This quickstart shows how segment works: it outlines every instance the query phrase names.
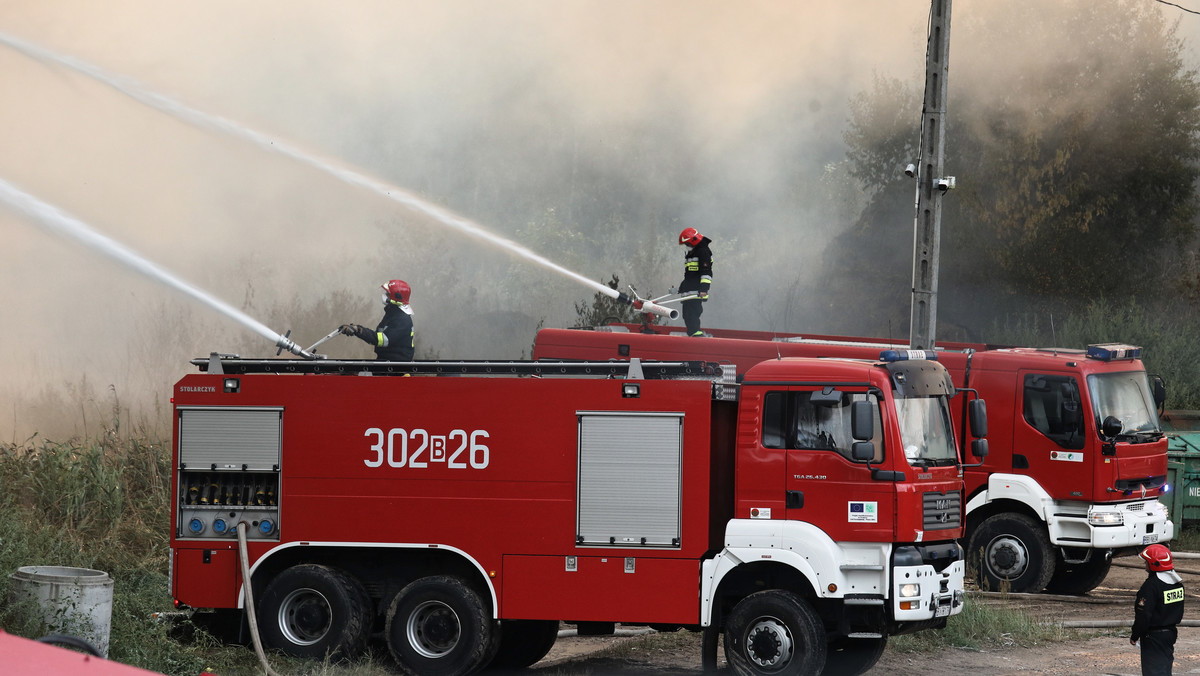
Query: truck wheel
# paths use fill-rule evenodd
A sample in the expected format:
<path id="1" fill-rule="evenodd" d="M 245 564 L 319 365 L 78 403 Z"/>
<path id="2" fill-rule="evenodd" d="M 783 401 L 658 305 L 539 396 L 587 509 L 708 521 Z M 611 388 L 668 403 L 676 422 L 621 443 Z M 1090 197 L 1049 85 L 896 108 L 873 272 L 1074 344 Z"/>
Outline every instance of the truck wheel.
<path id="1" fill-rule="evenodd" d="M 969 538 L 968 559 L 977 572 L 981 585 L 992 591 L 1000 591 L 1004 588 L 1013 593 L 1039 593 L 1046 587 L 1055 570 L 1055 553 L 1044 528 L 1031 517 L 1021 514 L 996 514 L 984 520 Z"/>
<path id="2" fill-rule="evenodd" d="M 1104 582 L 1111 568 L 1111 552 L 1107 550 L 1094 550 L 1088 560 L 1083 563 L 1073 564 L 1063 561 L 1060 554 L 1058 558 L 1056 570 L 1046 587 L 1047 591 L 1058 594 L 1071 595 L 1080 595 L 1088 593 Z"/>
<path id="3" fill-rule="evenodd" d="M 499 648 L 488 667 L 496 669 L 522 669 L 538 662 L 550 651 L 557 639 L 559 622 L 550 620 L 502 620 L 500 628 Z"/>
<path id="4" fill-rule="evenodd" d="M 726 658 L 733 671 L 742 676 L 755 676 L 765 674 L 785 674 L 799 676 L 815 676 L 821 673 L 826 659 L 826 642 L 821 620 L 807 603 L 796 594 L 788 591 L 770 590 L 754 593 L 741 600 L 727 618 L 725 633 L 725 648 Z"/>
<path id="5" fill-rule="evenodd" d="M 461 676 L 472 673 L 486 665 L 493 657 L 498 646 L 494 624 L 479 595 L 458 578 L 447 576 L 431 576 L 416 580 L 403 588 L 392 602 L 387 615 L 386 635 L 389 648 L 402 673 L 412 676 Z"/>
<path id="6" fill-rule="evenodd" d="M 269 583 L 258 605 L 258 618 L 262 637 L 266 645 L 295 657 L 322 658 L 326 656 L 353 657 L 363 649 L 371 623 L 370 610 L 365 591 L 357 580 L 335 569 L 319 565 L 304 564 L 285 569 Z"/>
<path id="7" fill-rule="evenodd" d="M 875 665 L 884 653 L 887 643 L 887 636 L 875 639 L 859 639 L 841 638 L 828 644 L 825 666 L 821 673 L 830 676 L 858 676 L 865 673 Z"/>

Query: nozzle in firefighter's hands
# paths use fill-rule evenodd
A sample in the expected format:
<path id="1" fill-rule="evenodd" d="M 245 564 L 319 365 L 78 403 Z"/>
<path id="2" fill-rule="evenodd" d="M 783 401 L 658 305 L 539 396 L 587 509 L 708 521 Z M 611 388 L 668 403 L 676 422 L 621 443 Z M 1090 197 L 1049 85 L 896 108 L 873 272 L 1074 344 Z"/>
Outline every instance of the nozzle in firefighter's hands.
<path id="1" fill-rule="evenodd" d="M 352 324 L 344 324 L 339 327 L 339 331 L 343 334 L 349 336 L 353 336 L 357 334 L 358 325 Z"/>

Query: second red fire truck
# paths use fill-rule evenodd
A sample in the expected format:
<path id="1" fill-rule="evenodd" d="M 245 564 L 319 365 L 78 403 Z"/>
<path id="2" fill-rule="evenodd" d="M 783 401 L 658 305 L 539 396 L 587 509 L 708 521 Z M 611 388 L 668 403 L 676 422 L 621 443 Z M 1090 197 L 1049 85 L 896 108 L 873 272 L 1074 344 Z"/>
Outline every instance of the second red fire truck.
<path id="1" fill-rule="evenodd" d="M 258 626 L 268 646 L 296 656 L 353 655 L 373 630 L 383 633 L 401 671 L 410 674 L 466 675 L 486 666 L 519 667 L 535 663 L 552 647 L 562 620 L 594 632 L 618 623 L 681 626 L 703 631 L 705 664 L 714 666 L 721 631 L 729 664 L 737 674 L 859 674 L 877 661 L 891 635 L 938 627 L 963 608 L 962 486 L 949 405 L 955 390 L 944 366 L 924 359 L 887 361 L 786 359 L 754 366 L 741 377 L 708 363 L 374 362 L 251 360 L 215 355 L 174 386 L 175 472 L 170 588 L 178 606 L 210 610 L 208 617 L 239 625 L 253 593 Z M 249 580 L 240 573 L 239 535 L 246 548 Z M 976 402 L 977 434 L 983 435 L 983 402 Z"/>
<path id="2" fill-rule="evenodd" d="M 965 546 L 982 583 L 994 590 L 1004 587 L 1016 592 L 1084 593 L 1098 586 L 1108 574 L 1112 555 L 1130 554 L 1151 543 L 1169 541 L 1174 527 L 1157 496 L 1168 490 L 1166 441 L 1155 411 L 1164 396 L 1159 382 L 1148 379 L 1137 347 L 1098 344 L 1085 350 L 994 347 L 986 344 L 941 343 L 937 353 L 958 387 L 974 389 L 988 404 L 991 419 L 990 454 L 978 465 L 965 465 Z M 534 357 L 567 359 L 702 359 L 734 364 L 739 370 L 782 357 L 865 357 L 886 349 L 903 349 L 902 343 L 885 339 L 713 330 L 710 338 L 687 338 L 669 326 L 618 325 L 588 330 L 545 329 L 538 333 Z"/>

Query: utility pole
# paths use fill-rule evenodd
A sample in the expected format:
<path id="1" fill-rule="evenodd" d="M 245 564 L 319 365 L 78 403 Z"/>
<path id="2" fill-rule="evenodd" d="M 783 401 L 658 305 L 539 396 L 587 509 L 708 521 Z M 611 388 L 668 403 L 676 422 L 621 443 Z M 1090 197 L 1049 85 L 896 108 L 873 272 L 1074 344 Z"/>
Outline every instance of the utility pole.
<path id="1" fill-rule="evenodd" d="M 906 173 L 917 178 L 917 195 L 914 231 L 914 257 L 912 281 L 912 302 L 910 324 L 910 347 L 914 349 L 932 349 L 935 341 L 942 199 L 946 191 L 954 187 L 955 177 L 943 177 L 943 170 L 951 5 L 952 0 L 932 0 L 926 63 L 926 71 L 919 157 L 915 165 L 909 165 Z"/>

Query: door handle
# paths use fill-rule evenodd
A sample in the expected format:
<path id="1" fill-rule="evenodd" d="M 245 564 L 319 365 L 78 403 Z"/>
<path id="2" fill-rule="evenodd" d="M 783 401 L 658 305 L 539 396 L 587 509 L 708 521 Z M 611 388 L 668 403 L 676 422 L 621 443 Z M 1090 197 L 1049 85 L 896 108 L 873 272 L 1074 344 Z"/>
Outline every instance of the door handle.
<path id="1" fill-rule="evenodd" d="M 802 491 L 787 490 L 786 493 L 785 507 L 789 509 L 798 509 L 803 507 L 804 501 L 804 495 Z"/>

